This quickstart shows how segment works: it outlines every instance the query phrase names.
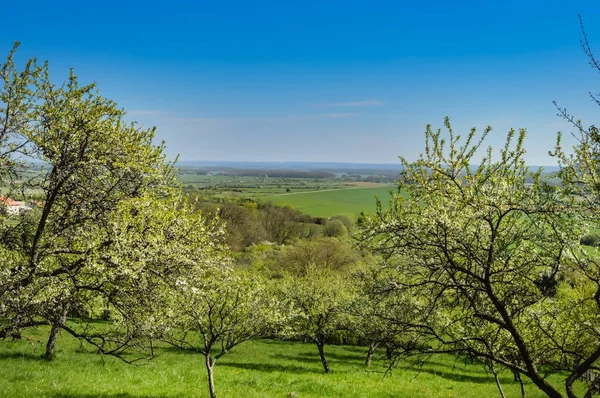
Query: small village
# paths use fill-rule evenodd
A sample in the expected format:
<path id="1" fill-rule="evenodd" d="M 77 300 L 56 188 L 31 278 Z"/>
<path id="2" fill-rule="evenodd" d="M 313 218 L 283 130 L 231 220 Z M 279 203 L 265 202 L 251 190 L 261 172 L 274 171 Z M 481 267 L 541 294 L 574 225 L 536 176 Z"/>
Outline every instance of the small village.
<path id="1" fill-rule="evenodd" d="M 0 212 L 7 215 L 17 215 L 26 212 L 30 211 L 42 205 L 42 202 L 36 201 L 18 201 L 4 195 L 0 195 Z"/>

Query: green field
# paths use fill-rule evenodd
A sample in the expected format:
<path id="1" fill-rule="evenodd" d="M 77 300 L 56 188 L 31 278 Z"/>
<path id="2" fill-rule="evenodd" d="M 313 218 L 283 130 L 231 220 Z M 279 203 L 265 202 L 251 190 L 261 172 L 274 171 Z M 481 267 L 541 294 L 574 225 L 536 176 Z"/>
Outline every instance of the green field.
<path id="1" fill-rule="evenodd" d="M 290 205 L 306 214 L 318 217 L 328 217 L 340 214 L 348 214 L 357 218 L 362 211 L 375 212 L 375 195 L 379 196 L 383 203 L 387 205 L 390 190 L 396 190 L 395 184 L 387 183 L 373 183 L 357 181 L 346 181 L 341 178 L 292 178 L 213 175 L 179 174 L 179 179 L 187 193 L 213 199 L 218 198 L 222 200 L 245 198 L 262 201 L 269 201 L 277 205 Z"/>
<path id="2" fill-rule="evenodd" d="M 383 204 L 387 206 L 389 198 L 389 191 L 396 189 L 391 186 L 390 187 L 362 188 L 352 188 L 333 190 L 317 191 L 302 193 L 293 193 L 268 196 L 266 199 L 277 205 L 290 205 L 304 213 L 319 217 L 329 217 L 338 214 L 350 214 L 356 217 L 363 211 L 368 212 L 375 212 L 376 206 L 375 195 L 378 195 Z"/>
<path id="3" fill-rule="evenodd" d="M 243 193 L 243 196 L 249 196 L 257 198 L 261 198 L 267 196 L 286 193 L 288 188 L 295 192 L 322 190 L 329 189 L 341 189 L 347 187 L 344 182 L 336 179 L 285 178 L 271 177 L 236 176 L 216 175 L 207 175 L 179 174 L 178 178 L 186 190 L 200 189 L 221 196 Z"/>
<path id="4" fill-rule="evenodd" d="M 432 357 L 429 363 L 420 369 L 409 362 L 403 362 L 384 378 L 385 363 L 377 357 L 369 368 L 364 366 L 365 349 L 361 347 L 339 346 L 325 346 L 333 373 L 324 375 L 315 346 L 309 344 L 275 341 L 256 341 L 242 344 L 216 363 L 215 382 L 218 397 L 280 398 L 339 397 L 409 397 L 413 398 L 460 397 L 486 398 L 499 396 L 492 375 L 485 373 L 479 365 L 466 364 L 464 359 L 450 355 Z M 38 359 L 43 350 L 43 339 L 41 335 L 30 340 L 0 342 L 0 397 L 116 397 L 208 397 L 203 357 L 199 354 L 176 351 L 166 347 L 158 348 L 156 358 L 136 366 L 127 364 L 115 358 L 99 356 L 90 347 L 81 347 L 76 340 L 62 333 L 58 342 L 57 359 L 51 363 Z M 502 372 L 500 378 L 507 397 L 520 397 L 519 384 L 513 381 L 511 372 Z M 526 386 L 528 398 L 544 397 L 530 382 Z M 554 384 L 562 384 L 561 376 L 554 376 L 549 379 Z"/>

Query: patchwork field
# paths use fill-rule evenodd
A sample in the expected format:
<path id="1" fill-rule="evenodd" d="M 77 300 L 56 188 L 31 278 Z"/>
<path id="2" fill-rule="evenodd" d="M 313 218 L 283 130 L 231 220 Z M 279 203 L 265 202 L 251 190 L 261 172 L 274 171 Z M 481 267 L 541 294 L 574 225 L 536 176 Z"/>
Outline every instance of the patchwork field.
<path id="1" fill-rule="evenodd" d="M 432 357 L 429 363 L 421 368 L 406 361 L 385 376 L 386 364 L 378 357 L 369 368 L 364 366 L 365 349 L 361 347 L 339 346 L 326 346 L 332 371 L 329 375 L 323 373 L 316 348 L 310 344 L 276 341 L 256 341 L 243 344 L 218 361 L 215 372 L 217 395 L 221 397 L 278 398 L 355 397 L 409 397 L 413 398 L 460 397 L 486 398 L 499 396 L 493 377 L 476 364 L 466 364 L 464 359 L 450 355 Z M 4 341 L 0 346 L 0 397 L 7 397 L 191 397 L 208 397 L 204 358 L 199 354 L 177 351 L 164 347 L 158 349 L 156 358 L 136 366 L 127 364 L 117 359 L 98 355 L 90 347 L 81 347 L 77 341 L 63 334 L 59 338 L 57 359 L 50 363 L 39 359 L 44 345 L 34 335 L 31 341 Z M 520 397 L 519 384 L 513 381 L 510 372 L 502 372 L 500 378 L 507 397 Z M 545 396 L 530 384 L 526 384 L 527 398 L 533 398 Z M 555 376 L 550 379 L 552 383 L 561 384 L 561 376 Z"/>

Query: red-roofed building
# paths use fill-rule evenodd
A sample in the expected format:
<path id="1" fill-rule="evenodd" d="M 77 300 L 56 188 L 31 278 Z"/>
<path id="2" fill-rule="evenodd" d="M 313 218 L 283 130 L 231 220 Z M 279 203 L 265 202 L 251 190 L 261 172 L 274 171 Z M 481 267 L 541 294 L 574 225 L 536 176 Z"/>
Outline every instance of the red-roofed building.
<path id="1" fill-rule="evenodd" d="M 11 215 L 15 215 L 33 209 L 25 202 L 21 201 L 17 201 L 11 198 L 0 195 L 0 205 L 2 210 L 7 214 Z"/>

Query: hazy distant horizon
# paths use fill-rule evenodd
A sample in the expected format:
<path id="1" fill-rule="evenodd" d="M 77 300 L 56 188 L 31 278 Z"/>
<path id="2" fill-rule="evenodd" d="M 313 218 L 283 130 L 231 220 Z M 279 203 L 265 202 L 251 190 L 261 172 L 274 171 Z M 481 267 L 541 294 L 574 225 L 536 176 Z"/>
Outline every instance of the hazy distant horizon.
<path id="1" fill-rule="evenodd" d="M 370 168 L 376 170 L 394 170 L 403 168 L 400 162 L 396 163 L 381 163 L 359 162 L 337 162 L 299 161 L 245 161 L 241 160 L 235 161 L 192 160 L 177 161 L 177 166 L 198 167 L 230 167 L 234 166 L 242 168 L 261 169 L 275 168 L 286 169 L 302 168 L 305 169 L 315 168 L 330 169 L 365 169 Z M 537 168 L 541 167 L 548 170 L 555 170 L 559 168 L 554 165 L 527 165 L 531 168 Z"/>

